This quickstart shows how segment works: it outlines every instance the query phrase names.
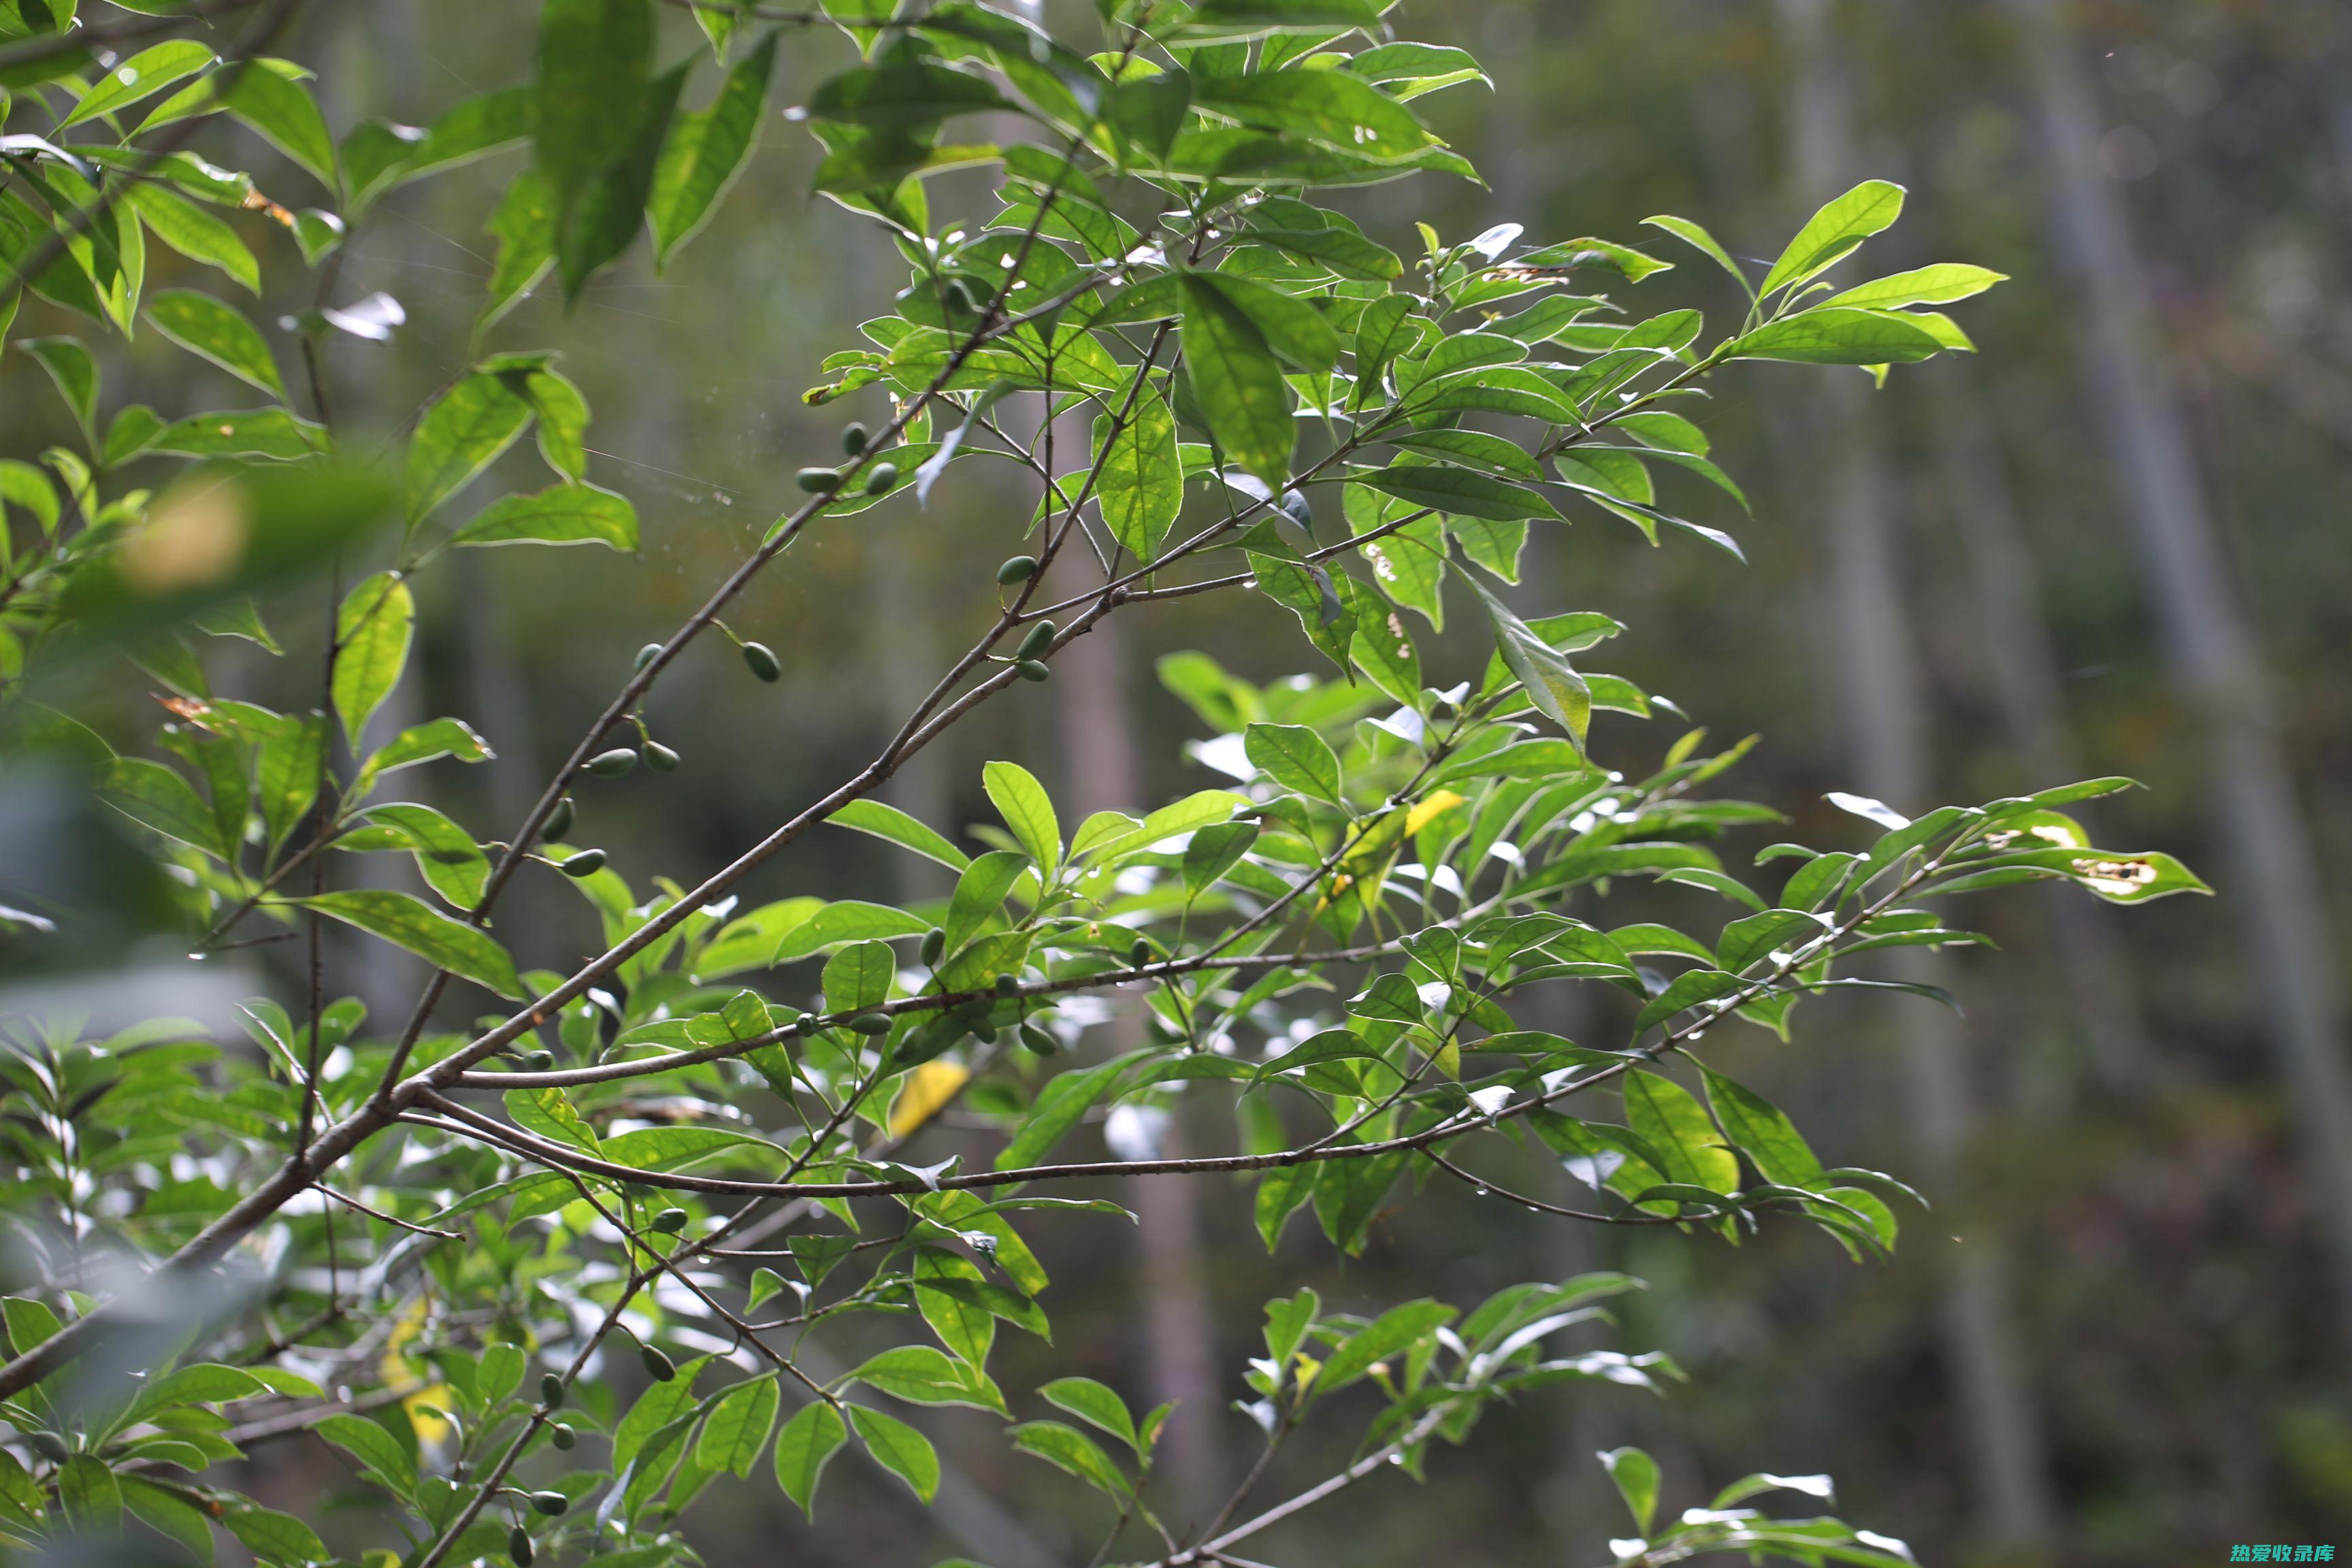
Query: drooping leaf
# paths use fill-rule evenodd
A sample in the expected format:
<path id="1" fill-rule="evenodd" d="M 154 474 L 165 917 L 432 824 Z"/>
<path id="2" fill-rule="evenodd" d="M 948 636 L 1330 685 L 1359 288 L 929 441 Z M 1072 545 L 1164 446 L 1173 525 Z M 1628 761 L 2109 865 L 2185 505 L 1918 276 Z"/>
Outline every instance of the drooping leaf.
<path id="1" fill-rule="evenodd" d="M 837 1409 L 828 1403 L 817 1402 L 805 1406 L 786 1422 L 777 1435 L 774 1459 L 778 1481 L 783 1491 L 804 1513 L 813 1517 L 814 1495 L 825 1463 L 847 1440 L 847 1427 Z"/>
<path id="2" fill-rule="evenodd" d="M 347 594 L 338 612 L 331 695 L 349 745 L 357 752 L 368 721 L 396 685 L 405 667 L 413 634 L 415 611 L 413 593 L 398 573 L 383 572 L 363 580 Z"/>
<path id="3" fill-rule="evenodd" d="M 868 1406 L 850 1405 L 850 1420 L 873 1458 L 882 1467 L 907 1482 L 922 1502 L 929 1504 L 936 1495 L 940 1475 L 939 1459 L 931 1443 L 911 1426 Z"/>
<path id="4" fill-rule="evenodd" d="M 1182 349 L 1194 395 L 1217 443 L 1234 461 L 1270 487 L 1285 483 L 1297 436 L 1290 410 L 1290 395 L 1279 366 L 1258 327 L 1221 291 L 1196 274 L 1186 273 L 1180 278 L 1183 292 Z"/>
<path id="5" fill-rule="evenodd" d="M 478 513 L 450 536 L 449 544 L 476 547 L 519 543 L 559 545 L 600 544 L 617 551 L 635 552 L 640 542 L 635 507 L 623 496 L 588 484 L 561 484 L 536 493 L 506 496 Z"/>
<path id="6" fill-rule="evenodd" d="M 436 967 L 472 981 L 510 1000 L 521 1000 L 526 994 L 510 957 L 493 939 L 478 929 L 444 916 L 411 895 L 385 889 L 353 889 L 289 900 L 358 927 L 417 954 Z"/>
<path id="7" fill-rule="evenodd" d="M 152 298 L 145 310 L 147 320 L 168 338 L 251 384 L 284 401 L 287 394 L 275 362 L 259 331 L 236 310 L 206 294 L 192 290 L 163 290 Z"/>
<path id="8" fill-rule="evenodd" d="M 746 165 L 754 143 L 777 48 L 777 35 L 772 32 L 730 70 L 713 102 L 706 109 L 674 118 L 655 172 L 647 211 L 655 235 L 657 265 L 666 265 L 671 255 L 707 223 L 726 192 Z"/>

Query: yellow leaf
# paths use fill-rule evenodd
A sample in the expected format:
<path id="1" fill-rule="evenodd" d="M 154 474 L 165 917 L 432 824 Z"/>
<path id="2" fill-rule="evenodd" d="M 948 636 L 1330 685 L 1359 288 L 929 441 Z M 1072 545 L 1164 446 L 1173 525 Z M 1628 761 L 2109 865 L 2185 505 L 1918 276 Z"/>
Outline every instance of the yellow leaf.
<path id="1" fill-rule="evenodd" d="M 1465 797 L 1450 790 L 1441 788 L 1411 807 L 1406 819 L 1406 837 L 1415 836 L 1433 819 L 1453 806 L 1461 804 Z"/>
<path id="2" fill-rule="evenodd" d="M 892 1107 L 887 1131 L 894 1139 L 904 1139 L 927 1122 L 959 1092 L 971 1077 L 970 1070 L 961 1065 L 942 1060 L 936 1060 L 920 1064 L 908 1078 Z"/>
<path id="3" fill-rule="evenodd" d="M 429 1318 L 430 1300 L 421 1295 L 398 1317 L 386 1341 L 386 1349 L 379 1365 L 379 1375 L 389 1384 L 415 1384 L 419 1371 L 402 1352 L 403 1347 L 418 1337 Z M 437 1446 L 451 1433 L 451 1425 L 436 1412 L 448 1406 L 449 1394 L 445 1385 L 436 1382 L 417 1389 L 403 1401 L 421 1447 Z"/>

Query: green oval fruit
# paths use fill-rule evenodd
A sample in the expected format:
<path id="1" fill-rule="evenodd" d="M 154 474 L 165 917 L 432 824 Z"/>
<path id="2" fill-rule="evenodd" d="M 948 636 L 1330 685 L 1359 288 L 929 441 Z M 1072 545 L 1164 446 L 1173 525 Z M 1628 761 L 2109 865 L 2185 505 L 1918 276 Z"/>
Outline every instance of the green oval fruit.
<path id="1" fill-rule="evenodd" d="M 1020 1026 L 1019 1037 L 1022 1045 L 1036 1056 L 1048 1057 L 1055 1055 L 1059 1049 L 1058 1042 L 1047 1032 L 1033 1024 L 1024 1023 Z"/>
<path id="2" fill-rule="evenodd" d="M 572 854 L 561 863 L 559 868 L 567 876 L 576 879 L 590 877 L 604 868 L 608 858 L 604 850 L 592 847 Z"/>
<path id="3" fill-rule="evenodd" d="M 841 476 L 836 468 L 819 467 L 811 467 L 799 469 L 794 481 L 803 491 L 818 495 L 831 494 L 840 487 Z"/>
<path id="4" fill-rule="evenodd" d="M 666 1383 L 675 1380 L 676 1367 L 670 1358 L 656 1347 L 650 1345 L 640 1346 L 640 1360 L 648 1375 L 656 1382 Z"/>
<path id="5" fill-rule="evenodd" d="M 1018 645 L 1014 657 L 1018 659 L 1035 659 L 1050 647 L 1058 631 L 1056 624 L 1049 619 L 1036 622 Z"/>
<path id="6" fill-rule="evenodd" d="M 562 1451 L 569 1451 L 576 1447 L 577 1438 L 574 1429 L 567 1424 L 556 1423 L 550 1426 L 550 1440 L 554 1447 Z"/>
<path id="7" fill-rule="evenodd" d="M 754 676 L 763 682 L 773 683 L 781 678 L 781 666 L 776 655 L 762 644 L 752 642 L 742 645 L 740 651 L 745 663 Z"/>
<path id="8" fill-rule="evenodd" d="M 553 1067 L 556 1059 L 553 1052 L 541 1048 L 527 1052 L 519 1058 L 519 1062 L 527 1071 L 544 1071 Z"/>
<path id="9" fill-rule="evenodd" d="M 674 1235 L 683 1230 L 690 1217 L 683 1208 L 672 1207 L 664 1210 L 651 1220 L 650 1227 L 658 1233 Z"/>
<path id="10" fill-rule="evenodd" d="M 1024 582 L 1034 576 L 1040 567 L 1036 558 L 1027 555 L 1016 555 L 1002 563 L 995 574 L 999 584 L 1011 585 Z"/>
<path id="11" fill-rule="evenodd" d="M 868 1036 L 879 1036 L 887 1034 L 892 1026 L 890 1017 L 885 1013 L 874 1011 L 858 1014 L 847 1021 L 847 1026 L 855 1032 Z"/>
<path id="12" fill-rule="evenodd" d="M 56 1464 L 64 1464 L 71 1458 L 71 1451 L 66 1441 L 56 1433 L 46 1431 L 36 1431 L 29 1436 L 32 1446 L 44 1458 Z"/>
<path id="13" fill-rule="evenodd" d="M 533 1560 L 533 1545 L 528 1531 L 519 1524 L 510 1529 L 508 1543 L 508 1552 L 511 1561 L 520 1568 L 528 1568 Z"/>
<path id="14" fill-rule="evenodd" d="M 1042 683 L 1049 679 L 1051 675 L 1050 668 L 1042 661 L 1033 658 L 1025 658 L 1018 661 L 1013 668 L 1021 679 L 1030 681 Z"/>
<path id="15" fill-rule="evenodd" d="M 877 463 L 868 473 L 865 488 L 867 494 L 877 497 L 888 494 L 899 481 L 899 471 L 896 464 L 885 461 Z"/>
<path id="16" fill-rule="evenodd" d="M 575 803 L 571 795 L 565 795 L 551 809 L 541 831 L 541 842 L 555 842 L 562 839 L 573 825 L 576 816 Z"/>
<path id="17" fill-rule="evenodd" d="M 1010 973 L 1001 973 L 994 979 L 994 987 L 999 994 L 1009 996 L 1017 994 L 1020 988 L 1019 977 Z"/>
<path id="18" fill-rule="evenodd" d="M 558 1374 L 551 1372 L 542 1374 L 540 1384 L 542 1404 L 550 1410 L 562 1408 L 566 1402 L 567 1389 L 564 1380 Z"/>
<path id="19" fill-rule="evenodd" d="M 812 1013 L 803 1012 L 795 1019 L 791 1026 L 793 1033 L 804 1037 L 815 1031 L 817 1025 L 817 1016 Z"/>
<path id="20" fill-rule="evenodd" d="M 934 927 L 926 932 L 921 942 L 919 950 L 920 961 L 927 968 L 936 967 L 944 952 L 946 935 L 944 929 Z"/>
<path id="21" fill-rule="evenodd" d="M 603 752 L 589 759 L 584 765 L 585 770 L 595 776 L 608 778 L 621 776 L 634 767 L 638 760 L 638 753 L 633 747 L 620 746 Z"/>
<path id="22" fill-rule="evenodd" d="M 856 457 L 863 453 L 868 445 L 870 437 L 867 428 L 862 422 L 854 421 L 845 426 L 841 434 L 841 446 L 846 455 Z"/>
<path id="23" fill-rule="evenodd" d="M 681 760 L 678 752 L 657 742 L 647 741 L 643 747 L 645 761 L 655 770 L 667 773 L 676 771 Z"/>
<path id="24" fill-rule="evenodd" d="M 1130 965 L 1140 966 L 1150 963 L 1153 956 L 1152 946 L 1148 939 L 1139 937 L 1132 946 L 1129 952 Z"/>
<path id="25" fill-rule="evenodd" d="M 543 1490 L 530 1494 L 530 1500 L 533 1509 L 541 1514 L 551 1517 L 559 1517 L 568 1511 L 569 1500 L 562 1493 L 551 1490 Z"/>
<path id="26" fill-rule="evenodd" d="M 648 644 L 640 648 L 635 656 L 632 672 L 641 672 L 661 652 L 661 644 Z"/>

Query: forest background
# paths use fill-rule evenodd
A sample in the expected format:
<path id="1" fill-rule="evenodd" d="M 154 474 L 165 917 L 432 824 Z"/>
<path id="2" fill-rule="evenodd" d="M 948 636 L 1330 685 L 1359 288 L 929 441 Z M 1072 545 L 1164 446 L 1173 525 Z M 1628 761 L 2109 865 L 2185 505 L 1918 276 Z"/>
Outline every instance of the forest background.
<path id="1" fill-rule="evenodd" d="M 2196 1563 L 2246 1541 L 2328 1541 L 2352 1519 L 2352 1157 L 2338 984 L 2352 858 L 2352 554 L 2341 543 L 2352 430 L 2352 14 L 2316 0 L 2149 0 L 2067 7 L 1990 0 L 1453 0 L 1413 5 L 1416 35 L 1475 47 L 1495 84 L 1428 107 L 1491 184 L 1423 180 L 1341 197 L 1367 230 L 1630 234 L 1653 212 L 1697 214 L 1742 254 L 1769 249 L 1822 195 L 1871 174 L 1911 187 L 1898 263 L 1956 253 L 2012 276 L 1969 321 L 1980 353 L 1867 387 L 1766 367 L 1725 386 L 1708 427 L 1755 504 L 1747 563 L 1580 524 L 1576 569 L 1539 533 L 1520 590 L 1530 606 L 1598 596 L 1637 629 L 1621 659 L 1700 723 L 1765 732 L 1741 782 L 1752 799 L 1986 797 L 2060 777 L 2128 773 L 2152 786 L 2100 808 L 2108 837 L 2171 850 L 2204 868 L 2221 898 L 2168 901 L 2126 922 L 2020 888 L 1978 912 L 2007 952 L 1950 961 L 1964 1018 L 1834 1000 L 1762 1083 L 1836 1160 L 1920 1176 L 1937 1205 L 1892 1262 L 1853 1266 L 1794 1225 L 1727 1253 L 1676 1236 L 1538 1226 L 1464 1193 L 1432 1193 L 1344 1261 L 1297 1229 L 1269 1262 L 1241 1205 L 1136 1194 L 1146 1240 L 1062 1237 L 1059 1360 L 1141 1392 L 1220 1406 L 1262 1300 L 1301 1272 L 1333 1300 L 1473 1295 L 1506 1280 L 1620 1267 L 1662 1287 L 1626 1308 L 1628 1348 L 1666 1348 L 1696 1375 L 1665 1398 L 1601 1390 L 1511 1410 L 1430 1489 L 1390 1489 L 1325 1519 L 1301 1562 L 1512 1564 L 1599 1560 L 1616 1525 L 1593 1449 L 1634 1441 L 1661 1457 L 1675 1492 L 1763 1465 L 1835 1473 L 1847 1511 L 1948 1563 Z M 638 259 L 595 281 L 567 319 L 551 289 L 522 307 L 598 411 L 592 471 L 637 500 L 646 563 L 488 552 L 387 723 L 453 712 L 503 738 L 499 762 L 433 786 L 513 819 L 640 642 L 663 635 L 790 498 L 793 471 L 837 421 L 801 404 L 818 359 L 897 283 L 845 216 L 807 195 L 814 147 L 772 112 L 743 187 L 663 278 Z M 984 483 L 812 541 L 794 572 L 756 584 L 734 623 L 780 653 L 783 682 L 671 682 L 653 710 L 690 766 L 669 793 L 615 804 L 649 861 L 704 865 L 866 754 L 944 655 L 932 632 L 991 594 Z M 1258 682 L 1306 668 L 1304 645 L 1264 607 L 1202 598 L 1102 633 L 1065 679 L 1010 695 L 978 732 L 953 731 L 894 782 L 897 802 L 928 821 L 979 820 L 981 762 L 1016 755 L 1089 805 L 1144 804 L 1218 781 L 1175 745 L 1199 725 L 1153 676 L 1161 653 L 1206 644 Z M 856 1563 L 966 1552 L 1012 1568 L 1066 1548 L 1014 1501 L 1053 1484 L 976 1427 L 970 1447 L 942 1445 L 964 1483 L 924 1517 L 856 1472 L 812 1527 L 771 1489 L 713 1498 L 690 1528 L 709 1560 Z M 329 390 L 357 424 L 408 406 L 462 363 L 489 247 L 461 218 L 484 202 L 465 174 L 404 191 L 342 260 L 341 296 L 393 295 L 406 319 L 387 342 L 334 363 Z M 529 9 L 373 0 L 300 16 L 334 124 L 381 112 L 414 120 L 511 75 L 532 47 Z M 252 977 L 216 964 L 193 1001 L 178 956 L 126 909 L 117 944 L 78 954 L 83 974 L 0 948 L 0 1013 L 78 1001 L 106 1017 L 229 1011 Z M 108 865 L 106 831 L 19 790 L 0 797 L 0 859 L 67 887 Z M 814 891 L 935 896 L 882 847 L 842 834 L 811 844 Z M 17 448 L 68 428 L 35 363 L 5 355 L 0 394 Z M 282 1455 L 264 1495 L 305 1512 L 343 1482 L 326 1454 Z M 394 1011 L 418 976 L 352 944 L 335 984 Z M 215 374 L 157 341 L 128 350 L 153 402 Z M 1722 303 L 1689 267 L 1647 284 L 1647 306 Z M 1192 1459 L 1209 1471 L 1244 1462 L 1247 1426 L 1229 1417 Z M 785 48 L 770 105 L 797 102 L 822 67 Z"/>

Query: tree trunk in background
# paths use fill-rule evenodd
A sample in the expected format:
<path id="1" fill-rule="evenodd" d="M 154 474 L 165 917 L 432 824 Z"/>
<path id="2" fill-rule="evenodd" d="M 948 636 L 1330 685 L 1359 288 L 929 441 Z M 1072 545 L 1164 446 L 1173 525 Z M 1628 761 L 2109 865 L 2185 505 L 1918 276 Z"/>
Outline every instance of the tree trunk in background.
<path id="1" fill-rule="evenodd" d="M 1927 803 L 1924 696 L 1906 630 L 1891 519 L 1892 490 L 1865 382 L 1857 374 L 1832 373 L 1817 405 L 1823 525 L 1846 747 L 1862 789 L 1908 813 Z M 1962 1246 L 1946 1254 L 1948 1274 L 1940 1299 L 1943 1354 L 1957 1398 L 1984 1534 L 1998 1546 L 2038 1552 L 2049 1543 L 2053 1514 L 2040 1426 L 2013 1332 L 2003 1248 L 1993 1226 L 1980 1222 Z M 1830 36 L 1828 0 L 1779 0 L 1794 75 L 1790 98 L 1791 168 L 1806 211 L 1846 187 L 1854 176 L 1846 153 L 1855 140 L 1847 84 Z M 1975 1123 L 1976 1110 L 1957 1020 L 1943 1008 L 1910 1004 L 1894 1016 L 1904 1037 L 1913 1135 L 1927 1174 L 1948 1190 Z M 1932 984 L 1944 966 L 1925 950 L 1902 950 L 1893 971 L 1903 980 Z"/>
<path id="2" fill-rule="evenodd" d="M 1955 363 L 1927 370 L 1935 395 L 1932 427 L 1948 505 L 1969 562 L 1979 644 L 1987 655 L 2001 722 L 2027 771 L 2028 787 L 2038 788 L 2082 778 L 2085 772 L 2065 710 L 2061 669 L 2042 607 L 2037 563 L 2028 548 L 2000 441 L 1970 373 Z M 2048 906 L 2063 979 L 2093 1068 L 2108 1093 L 2126 1098 L 2146 1094 L 2163 1071 L 2147 1038 L 2137 989 L 2113 913 L 2071 887 L 2051 886 Z"/>
<path id="3" fill-rule="evenodd" d="M 2231 584 L 2203 486 L 2191 458 L 2191 434 L 2170 392 L 2154 340 L 2154 308 L 2121 202 L 2096 161 L 2100 122 L 2090 85 L 2051 0 L 2006 0 L 2015 17 L 2047 146 L 2052 220 L 2061 247 L 2080 275 L 2087 377 L 2145 568 L 2171 675 L 2206 733 L 2210 779 L 2225 859 L 2219 882 L 2245 920 L 2270 1037 L 2293 1100 L 2338 1296 L 2337 1329 L 2352 1347 L 2352 1088 L 2344 1061 L 2336 944 L 2273 700 L 2252 631 Z"/>
<path id="4" fill-rule="evenodd" d="M 1160 1466 L 1175 1500 L 1168 1522 L 1178 1531 L 1207 1522 L 1222 1501 L 1224 1474 L 1219 1434 L 1223 1399 L 1201 1237 L 1196 1185 L 1183 1176 L 1161 1174 L 1129 1178 L 1126 1201 L 1138 1215 L 1142 1375 L 1149 1402 L 1174 1401 L 1177 1405 L 1159 1448 Z M 1129 662 L 1124 622 L 1107 616 L 1055 665 L 1070 794 L 1079 817 L 1106 808 L 1139 813 L 1144 802 L 1128 682 Z M 1143 1020 L 1139 1008 L 1122 1005 L 1110 1023 L 1121 1050 L 1139 1044 Z M 1160 1139 L 1163 1154 L 1180 1158 L 1184 1140 L 1181 1116 L 1170 1119 Z"/>

